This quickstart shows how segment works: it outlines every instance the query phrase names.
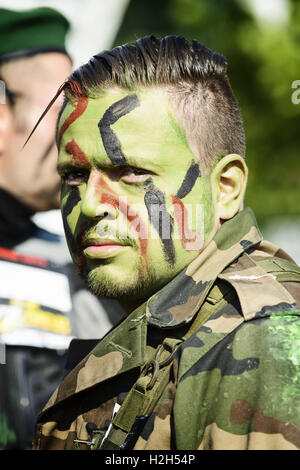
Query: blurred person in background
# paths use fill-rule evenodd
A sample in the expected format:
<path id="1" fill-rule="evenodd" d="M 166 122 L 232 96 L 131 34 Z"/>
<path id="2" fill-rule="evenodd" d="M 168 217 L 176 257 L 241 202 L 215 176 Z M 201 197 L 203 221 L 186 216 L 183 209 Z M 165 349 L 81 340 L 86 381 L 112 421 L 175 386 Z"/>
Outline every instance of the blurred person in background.
<path id="1" fill-rule="evenodd" d="M 0 270 L 1 276 L 0 299 L 0 341 L 6 345 L 6 364 L 0 365 L 0 448 L 11 449 L 30 448 L 35 417 L 61 378 L 65 364 L 65 351 L 73 337 L 90 338 L 102 336 L 122 315 L 122 309 L 110 303 L 110 318 L 106 314 L 107 303 L 100 302 L 85 289 L 69 261 L 64 238 L 37 225 L 32 221 L 33 214 L 59 208 L 60 180 L 56 170 L 57 152 L 54 135 L 59 103 L 51 109 L 28 145 L 21 151 L 23 145 L 34 124 L 55 92 L 71 72 L 72 62 L 65 48 L 65 38 L 70 26 L 68 20 L 57 11 L 48 7 L 22 11 L 0 10 L 0 77 L 5 95 L 1 97 L 0 114 Z M 84 324 L 77 314 L 82 308 L 86 311 Z"/>

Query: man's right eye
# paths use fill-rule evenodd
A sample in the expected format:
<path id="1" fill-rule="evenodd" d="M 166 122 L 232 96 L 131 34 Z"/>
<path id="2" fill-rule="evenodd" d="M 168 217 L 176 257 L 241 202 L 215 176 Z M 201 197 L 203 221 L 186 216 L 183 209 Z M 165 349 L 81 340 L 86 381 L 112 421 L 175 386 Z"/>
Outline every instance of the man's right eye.
<path id="1" fill-rule="evenodd" d="M 87 181 L 88 177 L 86 173 L 81 171 L 70 171 L 63 174 L 62 177 L 63 182 L 69 186 L 77 186 Z"/>

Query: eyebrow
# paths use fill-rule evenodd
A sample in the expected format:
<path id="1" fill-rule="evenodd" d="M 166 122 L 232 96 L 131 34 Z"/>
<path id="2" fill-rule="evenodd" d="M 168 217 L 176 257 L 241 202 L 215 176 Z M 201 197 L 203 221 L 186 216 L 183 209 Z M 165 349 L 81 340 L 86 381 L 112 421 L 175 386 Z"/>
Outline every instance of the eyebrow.
<path id="1" fill-rule="evenodd" d="M 56 167 L 57 171 L 60 175 L 64 173 L 67 170 L 75 170 L 73 169 L 77 166 L 71 161 L 65 161 L 63 162 L 58 162 Z"/>
<path id="2" fill-rule="evenodd" d="M 144 160 L 138 157 L 134 156 L 130 156 L 126 158 L 126 164 L 117 165 L 112 163 L 108 158 L 101 162 L 95 157 L 91 157 L 89 160 L 84 153 L 84 159 L 81 159 L 81 154 L 77 155 L 76 150 L 78 149 L 74 148 L 72 153 L 66 149 L 66 153 L 71 157 L 67 159 L 69 160 L 58 161 L 57 168 L 69 169 L 74 169 L 74 167 L 79 167 L 86 168 L 95 167 L 101 170 L 109 170 L 126 167 L 131 168 L 144 169 L 149 171 L 153 173 L 161 171 L 161 165 L 156 164 L 153 160 L 146 159 Z M 75 158 L 72 158 L 73 154 Z M 82 150 L 79 148 L 80 152 Z M 78 156 L 80 158 L 76 158 Z"/>

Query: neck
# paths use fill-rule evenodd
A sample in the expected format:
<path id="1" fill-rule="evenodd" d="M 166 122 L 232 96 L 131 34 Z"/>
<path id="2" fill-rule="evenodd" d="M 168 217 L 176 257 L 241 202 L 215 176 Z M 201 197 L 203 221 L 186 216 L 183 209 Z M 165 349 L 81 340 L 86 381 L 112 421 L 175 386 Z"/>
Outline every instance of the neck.
<path id="1" fill-rule="evenodd" d="M 130 302 L 124 301 L 118 301 L 120 305 L 124 311 L 127 316 L 129 315 L 136 309 L 141 305 L 144 303 L 144 299 L 143 301 Z"/>

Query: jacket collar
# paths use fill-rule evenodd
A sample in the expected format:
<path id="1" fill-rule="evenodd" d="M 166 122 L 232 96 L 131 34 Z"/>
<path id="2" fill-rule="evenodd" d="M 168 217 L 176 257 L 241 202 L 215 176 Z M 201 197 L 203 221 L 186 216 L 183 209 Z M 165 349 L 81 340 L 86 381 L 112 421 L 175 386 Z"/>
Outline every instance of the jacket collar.
<path id="1" fill-rule="evenodd" d="M 119 374 L 135 368 L 140 367 L 145 363 L 147 325 L 145 319 L 145 305 L 143 304 L 122 321 L 121 324 L 108 333 L 76 367 L 67 375 L 59 387 L 47 403 L 43 411 L 69 397 L 95 385 L 105 381 Z"/>

